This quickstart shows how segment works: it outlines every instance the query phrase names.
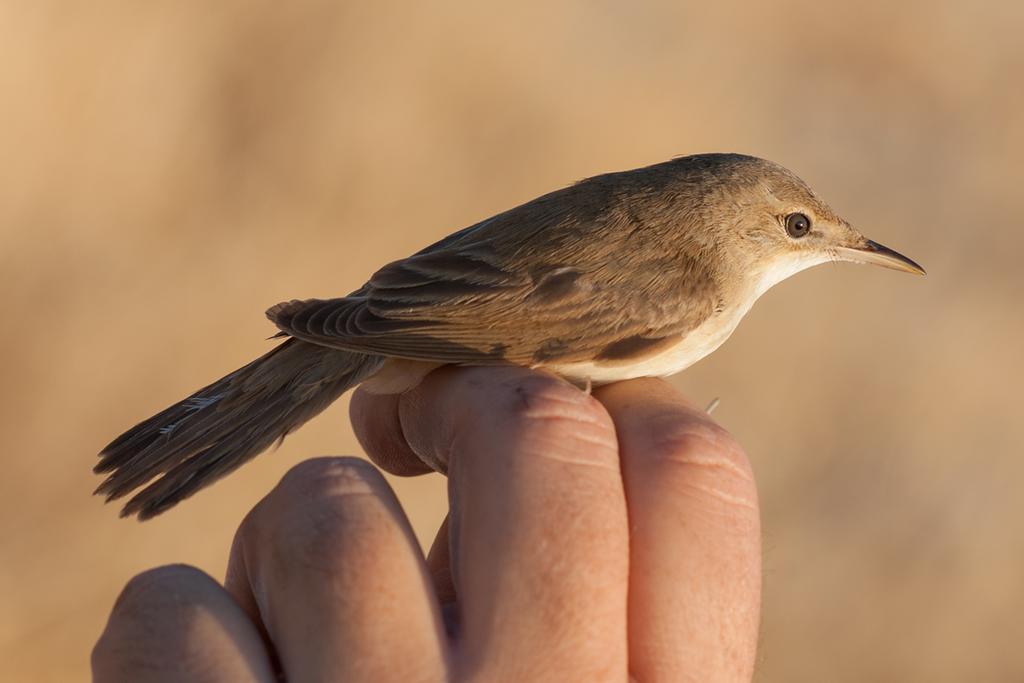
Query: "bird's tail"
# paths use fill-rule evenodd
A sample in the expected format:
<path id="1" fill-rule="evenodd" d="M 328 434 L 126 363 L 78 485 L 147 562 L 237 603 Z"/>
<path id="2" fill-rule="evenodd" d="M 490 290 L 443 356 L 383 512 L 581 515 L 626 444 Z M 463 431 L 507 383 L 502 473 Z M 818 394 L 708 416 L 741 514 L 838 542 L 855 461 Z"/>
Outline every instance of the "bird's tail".
<path id="1" fill-rule="evenodd" d="M 94 472 L 110 473 L 96 491 L 110 500 L 120 498 L 141 486 L 149 484 L 130 499 L 121 512 L 122 517 L 137 514 L 140 519 L 153 517 L 243 464 L 314 417 L 346 391 L 377 370 L 383 362 L 380 357 L 327 348 L 290 338 L 263 356 L 133 427 L 104 448 Z"/>

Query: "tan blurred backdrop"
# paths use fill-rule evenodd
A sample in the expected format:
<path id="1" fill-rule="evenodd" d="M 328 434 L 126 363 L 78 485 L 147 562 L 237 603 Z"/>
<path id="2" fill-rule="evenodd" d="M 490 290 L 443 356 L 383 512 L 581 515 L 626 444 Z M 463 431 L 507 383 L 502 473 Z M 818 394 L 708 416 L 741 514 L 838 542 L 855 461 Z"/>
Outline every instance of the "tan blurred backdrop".
<path id="1" fill-rule="evenodd" d="M 854 266 L 820 268 L 781 285 L 764 298 L 724 348 L 673 381 L 698 402 L 721 396 L 718 418 L 747 446 L 757 471 L 764 510 L 765 594 L 759 681 L 1024 681 L 1024 472 L 1021 403 L 1024 102 L 1024 4 L 937 2 L 691 4 L 678 2 L 442 3 L 41 1 L 0 1 L 0 284 L 4 323 L 0 343 L 0 435 L 0 657 L 6 681 L 71 681 L 87 676 L 89 651 L 121 586 L 133 573 L 161 563 L 188 562 L 220 577 L 233 531 L 248 508 L 293 464 L 313 454 L 358 452 L 343 404 L 334 407 L 282 446 L 158 520 L 140 526 L 92 497 L 94 453 L 121 430 L 269 348 L 264 308 L 282 299 L 346 294 L 382 264 L 470 223 L 579 178 L 700 151 L 743 151 L 791 166 L 863 232 L 918 259 L 931 271 L 925 279 Z M 422 540 L 429 538 L 444 512 L 444 481 L 437 475 L 394 483 Z"/>

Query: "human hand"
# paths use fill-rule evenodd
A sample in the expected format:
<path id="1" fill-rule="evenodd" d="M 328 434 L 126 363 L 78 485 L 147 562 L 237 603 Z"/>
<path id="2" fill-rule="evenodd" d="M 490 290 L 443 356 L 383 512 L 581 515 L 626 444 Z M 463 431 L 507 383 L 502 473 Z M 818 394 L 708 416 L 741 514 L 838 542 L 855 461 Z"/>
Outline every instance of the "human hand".
<path id="1" fill-rule="evenodd" d="M 398 475 L 426 472 L 425 460 L 448 472 L 450 513 L 425 561 L 394 493 L 374 467 L 354 458 L 320 458 L 301 463 L 246 517 L 235 538 L 224 588 L 199 570 L 178 566 L 154 569 L 133 579 L 121 595 L 92 657 L 97 681 L 275 681 L 278 669 L 288 681 L 640 681 L 729 681 L 750 679 L 756 651 L 760 590 L 760 537 L 756 491 L 748 460 L 729 435 L 660 380 L 636 380 L 598 388 L 592 397 L 553 377 L 516 368 L 436 370 L 417 388 L 398 397 L 357 392 L 352 401 L 353 424 L 372 460 Z"/>

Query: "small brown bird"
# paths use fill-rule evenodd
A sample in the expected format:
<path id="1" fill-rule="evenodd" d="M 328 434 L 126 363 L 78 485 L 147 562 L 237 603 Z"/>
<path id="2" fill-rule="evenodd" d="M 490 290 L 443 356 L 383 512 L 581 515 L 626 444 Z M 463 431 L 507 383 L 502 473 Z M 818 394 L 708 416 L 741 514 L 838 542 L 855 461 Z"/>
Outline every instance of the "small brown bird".
<path id="1" fill-rule="evenodd" d="M 417 253 L 379 269 L 362 288 L 341 299 L 289 301 L 269 308 L 267 315 L 288 339 L 270 352 L 128 430 L 102 450 L 96 473 L 111 473 L 96 491 L 115 500 L 144 485 L 121 512 L 151 518 L 241 465 L 316 415 L 350 388 L 365 382 L 368 390 L 394 394 L 416 385 L 428 371 L 442 364 L 480 365 L 513 364 L 546 369 L 582 385 L 680 372 L 724 343 L 756 299 L 772 286 L 801 270 L 826 262 L 851 261 L 925 274 L 917 263 L 861 235 L 835 213 L 790 171 L 769 161 L 736 154 L 706 154 L 683 157 L 644 168 L 596 176 L 538 198 L 455 233 Z"/>

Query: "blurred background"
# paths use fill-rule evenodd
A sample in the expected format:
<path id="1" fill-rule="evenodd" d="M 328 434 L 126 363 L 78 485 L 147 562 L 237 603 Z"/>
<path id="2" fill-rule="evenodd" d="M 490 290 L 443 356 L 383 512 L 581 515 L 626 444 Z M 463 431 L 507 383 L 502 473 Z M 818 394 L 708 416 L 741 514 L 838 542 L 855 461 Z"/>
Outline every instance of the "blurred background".
<path id="1" fill-rule="evenodd" d="M 771 158 L 795 170 L 858 229 L 924 263 L 927 279 L 856 266 L 825 267 L 794 277 L 766 295 L 723 349 L 672 381 L 696 401 L 723 400 L 715 416 L 747 446 L 758 476 L 764 513 L 765 579 L 759 681 L 1024 681 L 1021 618 L 1024 596 L 1024 426 L 1018 393 L 1024 362 L 1022 153 L 1024 149 L 1024 3 L 924 2 L 729 2 L 393 3 L 96 0 L 90 3 L 0 1 L 0 291 L 5 325 L 0 340 L 0 458 L 0 656 L 7 681 L 70 681 L 87 677 L 89 652 L 121 587 L 132 574 L 161 563 L 188 562 L 222 577 L 232 533 L 245 513 L 291 466 L 310 455 L 358 453 L 343 401 L 270 453 L 164 516 L 140 526 L 92 496 L 94 453 L 120 431 L 270 348 L 264 309 L 279 300 L 345 294 L 379 266 L 466 225 L 585 176 L 703 151 L 738 151 Z M 444 514 L 444 480 L 433 475 L 394 483 L 422 541 L 427 542 Z"/>

